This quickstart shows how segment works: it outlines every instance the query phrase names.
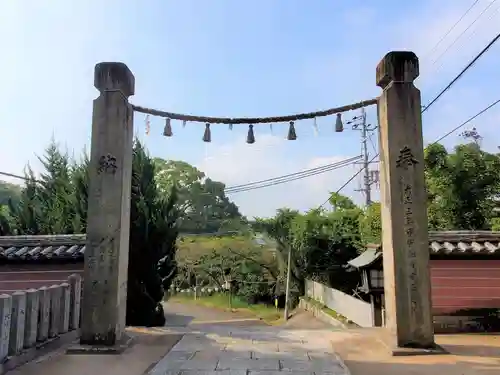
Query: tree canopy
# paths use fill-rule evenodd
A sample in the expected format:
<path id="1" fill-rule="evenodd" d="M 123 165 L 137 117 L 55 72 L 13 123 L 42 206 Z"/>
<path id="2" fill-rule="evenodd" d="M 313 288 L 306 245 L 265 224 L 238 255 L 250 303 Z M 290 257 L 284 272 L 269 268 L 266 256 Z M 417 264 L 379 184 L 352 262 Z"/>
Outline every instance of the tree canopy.
<path id="1" fill-rule="evenodd" d="M 160 192 L 168 192 L 175 183 L 178 188 L 178 199 L 176 206 L 183 218 L 179 228 L 183 232 L 195 233 L 206 232 L 215 232 L 223 228 L 227 230 L 232 227 L 239 228 L 241 223 L 246 224 L 246 220 L 242 216 L 238 208 L 225 194 L 225 184 L 209 179 L 204 173 L 188 163 L 182 161 L 166 160 L 155 157 L 154 162 L 157 169 L 156 180 Z"/>

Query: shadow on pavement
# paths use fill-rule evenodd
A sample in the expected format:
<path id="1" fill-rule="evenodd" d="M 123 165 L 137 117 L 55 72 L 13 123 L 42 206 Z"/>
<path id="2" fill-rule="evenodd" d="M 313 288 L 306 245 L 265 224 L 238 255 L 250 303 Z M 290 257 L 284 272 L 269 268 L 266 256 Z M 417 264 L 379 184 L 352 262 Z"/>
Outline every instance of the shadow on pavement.
<path id="1" fill-rule="evenodd" d="M 168 327 L 187 327 L 195 318 L 194 316 L 184 315 L 176 313 L 170 313 L 166 311 L 164 315 L 165 315 L 166 321 L 165 326 Z"/>
<path id="2" fill-rule="evenodd" d="M 453 361 L 453 363 L 431 363 L 427 364 L 421 363 L 385 363 L 377 361 L 359 361 L 345 360 L 345 364 L 349 369 L 352 375 L 401 375 L 403 374 L 422 375 L 487 375 L 500 374 L 500 364 L 489 363 Z"/>

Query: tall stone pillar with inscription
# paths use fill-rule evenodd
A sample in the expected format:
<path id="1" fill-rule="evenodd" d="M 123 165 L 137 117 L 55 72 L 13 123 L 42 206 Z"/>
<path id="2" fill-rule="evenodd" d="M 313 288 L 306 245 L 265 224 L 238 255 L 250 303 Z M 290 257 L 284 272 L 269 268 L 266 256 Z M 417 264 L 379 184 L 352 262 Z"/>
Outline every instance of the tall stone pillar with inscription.
<path id="1" fill-rule="evenodd" d="M 134 92 L 135 83 L 134 76 L 124 63 L 100 63 L 95 66 L 94 86 L 100 91 L 100 95 L 93 103 L 93 108 L 88 209 L 87 237 L 85 260 L 81 334 L 80 345 L 95 346 L 116 347 L 123 343 L 126 311 L 131 189 L 133 133 L 133 111 L 128 99 Z"/>
<path id="2" fill-rule="evenodd" d="M 391 336 L 393 349 L 435 349 L 431 300 L 429 262 L 428 226 L 424 172 L 424 162 L 420 91 L 412 84 L 419 74 L 419 60 L 413 52 L 390 52 L 378 64 L 376 72 L 377 85 L 383 89 L 378 105 L 380 137 L 381 200 L 383 264 L 386 316 L 386 324 Z"/>

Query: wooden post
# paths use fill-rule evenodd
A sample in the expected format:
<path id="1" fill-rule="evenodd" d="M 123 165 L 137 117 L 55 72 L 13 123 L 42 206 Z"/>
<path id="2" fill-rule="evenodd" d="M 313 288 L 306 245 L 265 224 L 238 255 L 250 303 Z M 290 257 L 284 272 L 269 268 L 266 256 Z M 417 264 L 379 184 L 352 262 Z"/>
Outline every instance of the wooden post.
<path id="1" fill-rule="evenodd" d="M 431 303 L 427 208 L 424 175 L 424 161 L 420 91 L 412 84 L 419 74 L 419 65 L 417 56 L 412 52 L 390 52 L 378 64 L 376 72 L 376 84 L 383 89 L 378 105 L 380 132 L 381 203 L 383 261 L 386 317 L 386 324 L 391 334 L 392 344 L 394 348 L 435 349 Z"/>

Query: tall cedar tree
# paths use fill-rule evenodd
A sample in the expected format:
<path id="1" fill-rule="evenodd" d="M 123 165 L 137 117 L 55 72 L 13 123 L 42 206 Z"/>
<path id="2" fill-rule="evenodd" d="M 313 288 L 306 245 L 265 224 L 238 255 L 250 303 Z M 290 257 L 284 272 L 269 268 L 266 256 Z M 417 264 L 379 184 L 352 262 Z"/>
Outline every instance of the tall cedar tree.
<path id="1" fill-rule="evenodd" d="M 177 197 L 175 187 L 166 198 L 157 191 L 155 180 L 155 168 L 153 162 L 140 142 L 136 140 L 133 151 L 133 167 L 128 280 L 127 324 L 146 326 L 163 325 L 165 320 L 161 303 L 165 289 L 168 289 L 177 271 L 175 256 L 176 249 L 178 213 L 175 207 Z M 71 164 L 68 156 L 60 151 L 56 143 L 52 142 L 46 150 L 44 157 L 40 159 L 46 171 L 36 180 L 29 166 L 26 173 L 26 185 L 18 202 L 11 201 L 7 213 L 0 211 L 1 234 L 33 235 L 44 234 L 85 233 L 87 216 L 89 165 L 88 157 L 85 153 L 81 162 Z"/>

